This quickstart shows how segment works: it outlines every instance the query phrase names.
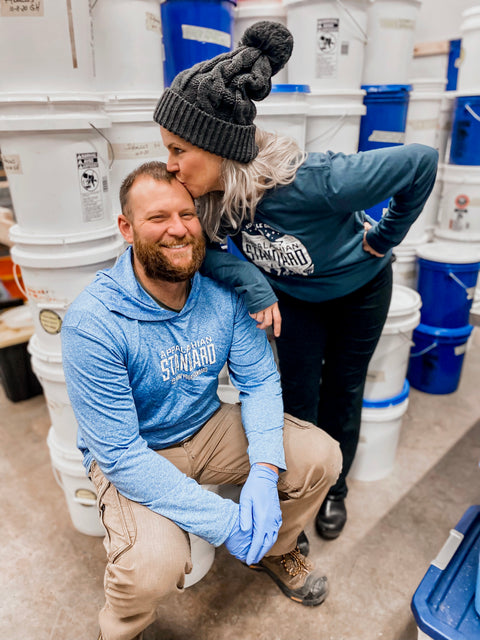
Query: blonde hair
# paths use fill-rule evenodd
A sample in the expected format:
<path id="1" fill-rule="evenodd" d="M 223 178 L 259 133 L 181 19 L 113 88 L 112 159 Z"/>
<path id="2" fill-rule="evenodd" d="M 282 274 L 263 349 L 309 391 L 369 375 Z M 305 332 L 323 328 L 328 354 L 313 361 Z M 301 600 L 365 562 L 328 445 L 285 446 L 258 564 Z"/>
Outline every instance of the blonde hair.
<path id="1" fill-rule="evenodd" d="M 221 171 L 224 191 L 207 193 L 196 200 L 197 212 L 206 235 L 211 241 L 223 241 L 227 235 L 232 235 L 238 231 L 246 218 L 253 221 L 256 208 L 266 190 L 291 183 L 294 179 L 299 166 L 304 162 L 306 155 L 293 139 L 257 129 L 256 134 L 256 142 L 259 148 L 259 153 L 253 160 L 246 164 L 227 159 L 222 160 Z"/>

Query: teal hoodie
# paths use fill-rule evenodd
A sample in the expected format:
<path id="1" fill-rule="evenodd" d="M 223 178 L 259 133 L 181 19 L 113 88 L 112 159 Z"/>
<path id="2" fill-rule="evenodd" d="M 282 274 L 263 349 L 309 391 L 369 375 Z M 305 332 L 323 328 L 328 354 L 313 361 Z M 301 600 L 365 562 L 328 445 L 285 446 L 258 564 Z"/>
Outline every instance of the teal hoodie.
<path id="1" fill-rule="evenodd" d="M 217 394 L 218 374 L 227 362 L 232 380 L 240 392 L 242 418 L 249 445 L 248 451 L 250 462 L 267 462 L 286 469 L 283 447 L 283 408 L 278 372 L 264 331 L 258 330 L 243 302 L 234 291 L 198 274 L 194 276 L 188 300 L 180 313 L 161 308 L 140 285 L 134 275 L 129 247 L 112 269 L 99 272 L 95 279 L 71 305 L 64 320 L 61 334 L 64 371 L 69 395 L 78 423 L 78 445 L 84 456 L 84 465 L 88 471 L 94 459 L 106 477 L 125 496 L 172 520 L 184 530 L 198 535 L 214 545 L 221 545 L 231 532 L 238 513 L 238 505 L 202 488 L 155 451 L 171 446 L 195 434 L 220 406 Z"/>
<path id="2" fill-rule="evenodd" d="M 277 301 L 274 290 L 279 290 L 301 300 L 320 302 L 347 295 L 372 280 L 391 259 L 391 250 L 402 241 L 421 212 L 435 183 L 438 155 L 435 149 L 417 143 L 347 155 L 340 153 L 309 153 L 305 161 L 299 168 L 293 183 L 267 191 L 257 206 L 253 222 L 247 221 L 232 239 L 239 251 L 248 262 L 242 261 L 214 246 L 209 249 L 202 270 L 207 275 L 236 287 L 239 293 L 244 294 L 250 312 L 255 313 Z M 366 215 L 365 210 L 387 199 L 391 198 L 388 208 L 380 221 L 376 222 Z M 365 251 L 362 246 L 365 220 L 374 225 L 367 233 L 367 241 L 374 250 L 385 255 L 381 259 Z"/>

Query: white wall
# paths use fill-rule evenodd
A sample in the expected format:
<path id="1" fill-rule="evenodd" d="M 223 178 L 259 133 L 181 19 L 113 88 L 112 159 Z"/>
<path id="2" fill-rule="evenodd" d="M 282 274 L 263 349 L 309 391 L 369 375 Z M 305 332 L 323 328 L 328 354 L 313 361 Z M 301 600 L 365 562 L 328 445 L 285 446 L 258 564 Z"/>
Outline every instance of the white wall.
<path id="1" fill-rule="evenodd" d="M 415 43 L 430 42 L 460 38 L 460 27 L 462 20 L 461 15 L 462 11 L 474 6 L 480 6 L 480 0 L 423 0 L 416 27 L 415 36 Z"/>

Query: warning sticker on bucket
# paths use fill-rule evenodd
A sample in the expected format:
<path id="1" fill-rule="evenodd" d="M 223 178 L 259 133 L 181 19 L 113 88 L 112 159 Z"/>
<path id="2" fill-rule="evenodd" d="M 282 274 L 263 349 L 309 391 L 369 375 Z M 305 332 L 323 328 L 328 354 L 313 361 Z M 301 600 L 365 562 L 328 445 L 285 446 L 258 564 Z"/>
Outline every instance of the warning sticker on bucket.
<path id="1" fill-rule="evenodd" d="M 103 207 L 102 190 L 108 190 L 108 183 L 104 183 L 100 172 L 97 152 L 90 152 L 86 153 L 77 154 L 77 164 L 79 179 L 83 216 L 85 222 L 97 220 L 102 218 L 104 214 Z"/>
<path id="2" fill-rule="evenodd" d="M 5 171 L 7 175 L 18 174 L 23 174 L 21 163 L 20 156 L 16 154 L 6 154 L 8 155 L 2 154 L 2 160 Z"/>
<path id="3" fill-rule="evenodd" d="M 5 17 L 42 17 L 44 14 L 44 0 L 0 0 L 0 16 Z"/>
<path id="4" fill-rule="evenodd" d="M 333 78 L 337 77 L 338 58 L 339 22 L 339 18 L 332 18 L 330 19 L 317 19 L 316 46 L 316 67 L 315 76 L 318 78 Z"/>

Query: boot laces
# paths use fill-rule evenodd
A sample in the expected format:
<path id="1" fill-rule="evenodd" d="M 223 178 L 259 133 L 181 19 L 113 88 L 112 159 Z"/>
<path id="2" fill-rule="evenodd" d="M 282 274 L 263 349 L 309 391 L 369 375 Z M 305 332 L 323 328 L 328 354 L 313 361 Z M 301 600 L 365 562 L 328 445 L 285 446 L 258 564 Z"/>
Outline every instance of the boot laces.
<path id="1" fill-rule="evenodd" d="M 297 546 L 294 550 L 286 554 L 282 555 L 281 563 L 285 570 L 290 576 L 295 577 L 303 571 L 305 571 L 307 574 L 309 570 L 304 557 Z"/>

